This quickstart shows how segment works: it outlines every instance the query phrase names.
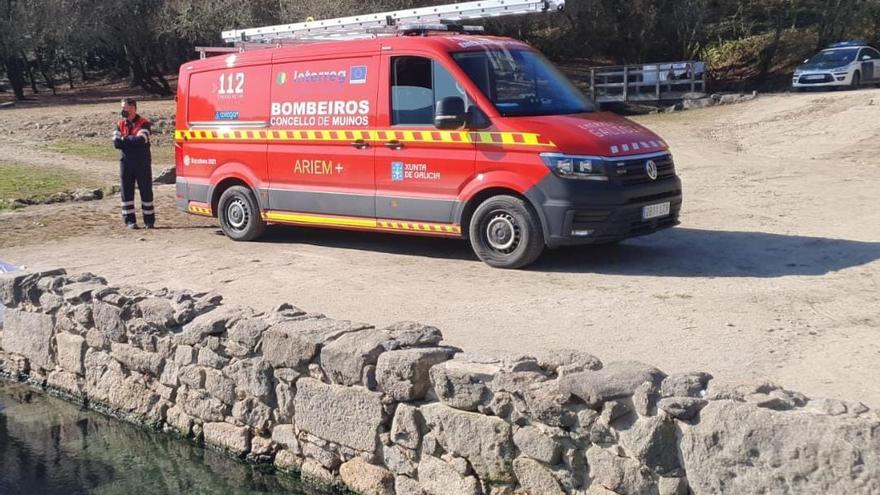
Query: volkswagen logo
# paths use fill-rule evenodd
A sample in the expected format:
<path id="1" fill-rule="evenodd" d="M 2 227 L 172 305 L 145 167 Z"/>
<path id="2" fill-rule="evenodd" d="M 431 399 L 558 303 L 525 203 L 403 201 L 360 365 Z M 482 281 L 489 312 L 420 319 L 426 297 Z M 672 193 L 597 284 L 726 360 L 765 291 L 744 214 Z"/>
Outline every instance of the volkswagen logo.
<path id="1" fill-rule="evenodd" d="M 648 160 L 645 165 L 645 170 L 648 177 L 652 180 L 656 180 L 658 177 L 658 172 L 657 163 L 652 160 Z"/>

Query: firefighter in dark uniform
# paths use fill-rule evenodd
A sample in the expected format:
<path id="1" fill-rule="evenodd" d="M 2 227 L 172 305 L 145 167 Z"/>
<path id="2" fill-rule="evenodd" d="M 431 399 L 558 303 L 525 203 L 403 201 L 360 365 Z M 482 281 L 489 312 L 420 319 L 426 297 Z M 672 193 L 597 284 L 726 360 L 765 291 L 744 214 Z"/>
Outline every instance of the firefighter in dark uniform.
<path id="1" fill-rule="evenodd" d="M 122 104 L 121 118 L 113 135 L 114 147 L 120 151 L 120 166 L 122 209 L 123 220 L 128 228 L 137 229 L 134 198 L 135 185 L 139 191 L 144 224 L 146 228 L 151 229 L 155 227 L 155 213 L 153 201 L 150 140 L 151 123 L 137 113 L 137 102 L 133 99 L 123 99 Z"/>

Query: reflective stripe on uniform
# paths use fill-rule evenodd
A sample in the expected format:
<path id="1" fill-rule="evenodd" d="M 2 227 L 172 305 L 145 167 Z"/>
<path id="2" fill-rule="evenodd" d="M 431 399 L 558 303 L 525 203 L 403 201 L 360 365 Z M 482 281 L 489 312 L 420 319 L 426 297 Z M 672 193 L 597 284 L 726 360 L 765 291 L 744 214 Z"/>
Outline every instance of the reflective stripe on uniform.
<path id="1" fill-rule="evenodd" d="M 135 213 L 135 209 L 133 208 L 129 208 L 131 209 L 123 209 L 123 214 L 133 214 Z"/>
<path id="2" fill-rule="evenodd" d="M 123 207 L 130 206 L 134 206 L 134 201 L 128 201 L 126 202 L 122 202 L 121 205 Z"/>
<path id="3" fill-rule="evenodd" d="M 151 215 L 155 212 L 153 208 L 148 208 L 150 209 L 144 208 L 142 211 L 144 215 Z"/>
<path id="4" fill-rule="evenodd" d="M 340 142 L 363 141 L 378 142 L 395 140 L 405 143 L 425 143 L 448 144 L 462 143 L 473 144 L 486 144 L 500 146 L 528 146 L 555 147 L 553 142 L 542 138 L 541 134 L 517 132 L 449 131 L 433 130 L 309 130 L 175 130 L 176 141 L 258 141 L 285 142 Z"/>
<path id="5" fill-rule="evenodd" d="M 141 203 L 143 208 L 152 207 L 154 203 L 152 202 L 143 202 Z"/>

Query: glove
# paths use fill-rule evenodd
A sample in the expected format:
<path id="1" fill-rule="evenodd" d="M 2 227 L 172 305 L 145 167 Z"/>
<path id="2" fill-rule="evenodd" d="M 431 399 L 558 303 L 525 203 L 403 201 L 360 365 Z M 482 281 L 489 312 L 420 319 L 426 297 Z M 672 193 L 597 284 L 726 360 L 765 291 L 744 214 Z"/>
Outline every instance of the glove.
<path id="1" fill-rule="evenodd" d="M 119 130 L 115 130 L 112 136 L 113 140 L 121 139 L 122 137 L 121 133 Z"/>

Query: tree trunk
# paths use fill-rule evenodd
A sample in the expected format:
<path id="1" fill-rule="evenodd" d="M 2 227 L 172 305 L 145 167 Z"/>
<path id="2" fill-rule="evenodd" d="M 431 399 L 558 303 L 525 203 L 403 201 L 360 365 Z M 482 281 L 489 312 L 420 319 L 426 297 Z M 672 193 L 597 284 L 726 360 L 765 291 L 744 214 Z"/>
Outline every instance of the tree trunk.
<path id="1" fill-rule="evenodd" d="M 38 94 L 38 87 L 37 87 L 35 75 L 30 63 L 22 53 L 22 60 L 24 60 L 24 65 L 25 71 L 28 77 L 32 90 L 33 94 Z"/>
<path id="2" fill-rule="evenodd" d="M 36 57 L 37 68 L 43 77 L 45 81 L 46 86 L 52 90 L 53 95 L 57 95 L 57 92 L 53 76 L 46 71 L 45 65 L 43 62 L 41 57 L 38 54 Z"/>
<path id="3" fill-rule="evenodd" d="M 162 90 L 160 94 L 163 96 L 169 96 L 173 94 L 173 92 L 170 85 L 163 75 L 162 72 L 153 66 L 151 68 L 153 73 L 161 86 Z"/>
<path id="4" fill-rule="evenodd" d="M 777 12 L 776 24 L 774 32 L 774 36 L 772 42 L 762 51 L 760 60 L 759 69 L 760 69 L 758 79 L 760 81 L 766 81 L 772 65 L 772 62 L 778 50 L 781 40 L 782 35 L 784 31 L 785 21 L 783 12 Z"/>
<path id="5" fill-rule="evenodd" d="M 75 89 L 74 83 L 73 70 L 72 63 L 68 61 L 68 62 L 65 63 L 69 86 L 71 90 Z"/>
<path id="6" fill-rule="evenodd" d="M 23 78 L 22 62 L 19 58 L 13 56 L 5 59 L 4 64 L 6 68 L 6 72 L 14 93 L 16 99 L 21 100 L 25 99 L 24 92 L 24 86 L 25 82 Z"/>
<path id="7" fill-rule="evenodd" d="M 84 59 L 81 57 L 78 61 L 78 67 L 81 77 L 81 81 L 84 83 L 88 81 L 89 80 L 87 72 L 86 63 Z"/>

